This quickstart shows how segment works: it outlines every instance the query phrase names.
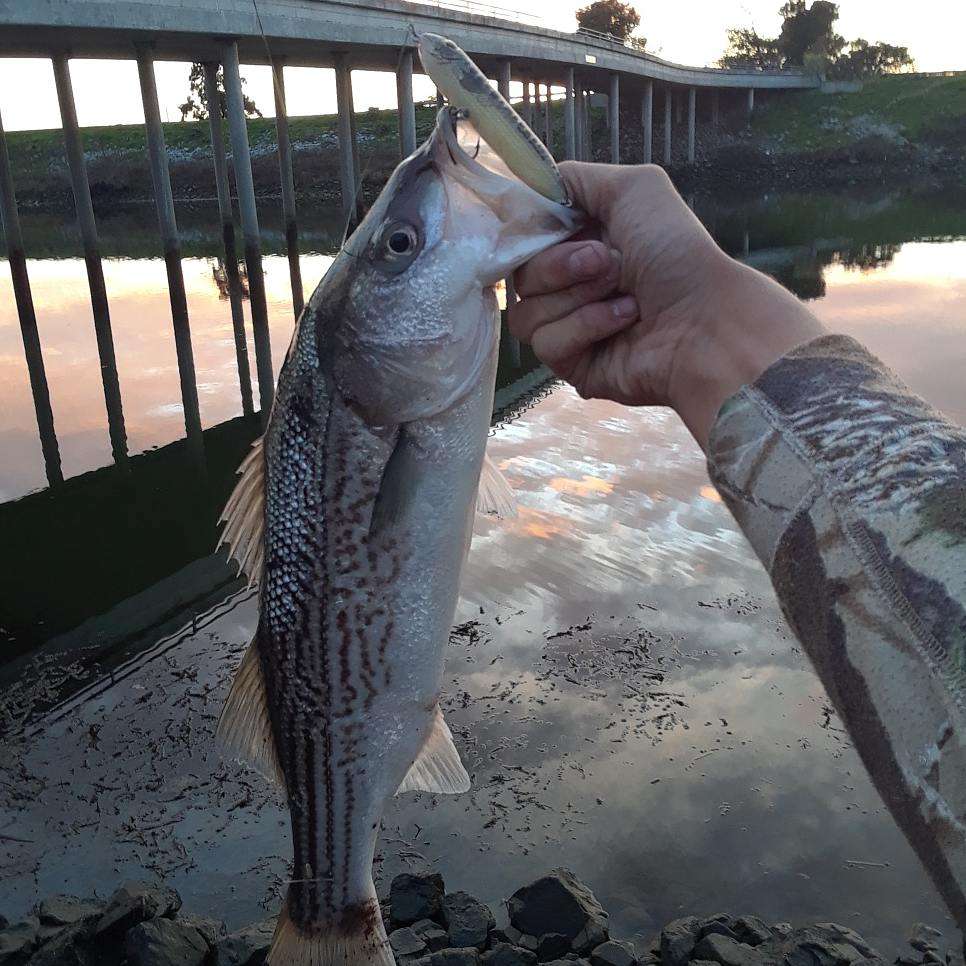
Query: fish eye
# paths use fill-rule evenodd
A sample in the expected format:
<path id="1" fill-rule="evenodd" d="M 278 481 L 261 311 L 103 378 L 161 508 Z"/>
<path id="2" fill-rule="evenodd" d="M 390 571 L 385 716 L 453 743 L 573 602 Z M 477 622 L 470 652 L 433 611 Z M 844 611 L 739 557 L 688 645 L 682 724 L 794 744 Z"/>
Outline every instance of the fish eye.
<path id="1" fill-rule="evenodd" d="M 419 238 L 416 230 L 412 225 L 398 223 L 390 226 L 384 236 L 384 243 L 385 253 L 388 258 L 398 258 L 407 256 L 413 253 L 418 246 Z"/>

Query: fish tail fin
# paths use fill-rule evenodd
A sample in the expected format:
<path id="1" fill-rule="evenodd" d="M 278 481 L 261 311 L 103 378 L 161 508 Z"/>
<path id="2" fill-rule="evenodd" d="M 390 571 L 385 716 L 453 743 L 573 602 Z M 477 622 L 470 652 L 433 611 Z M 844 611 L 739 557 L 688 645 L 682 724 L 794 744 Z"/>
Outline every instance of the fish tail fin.
<path id="1" fill-rule="evenodd" d="M 395 962 L 382 920 L 378 902 L 375 898 L 343 910 L 336 921 L 325 923 L 313 923 L 303 926 L 294 921 L 290 912 L 292 889 L 290 885 L 289 895 L 282 909 L 266 962 L 270 966 L 395 966 Z"/>

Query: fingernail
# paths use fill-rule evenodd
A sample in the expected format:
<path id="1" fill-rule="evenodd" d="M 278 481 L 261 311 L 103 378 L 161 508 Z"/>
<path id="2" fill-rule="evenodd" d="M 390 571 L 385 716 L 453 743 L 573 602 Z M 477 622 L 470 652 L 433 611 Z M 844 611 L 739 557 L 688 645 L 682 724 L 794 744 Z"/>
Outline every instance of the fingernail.
<path id="1" fill-rule="evenodd" d="M 578 250 L 571 255 L 568 263 L 570 269 L 577 278 L 589 278 L 599 273 L 604 267 L 603 260 L 599 251 L 596 246 L 589 245 Z"/>
<path id="2" fill-rule="evenodd" d="M 621 319 L 630 319 L 636 316 L 638 311 L 636 300 L 633 296 L 628 295 L 620 298 L 612 303 L 611 309 L 615 317 Z"/>

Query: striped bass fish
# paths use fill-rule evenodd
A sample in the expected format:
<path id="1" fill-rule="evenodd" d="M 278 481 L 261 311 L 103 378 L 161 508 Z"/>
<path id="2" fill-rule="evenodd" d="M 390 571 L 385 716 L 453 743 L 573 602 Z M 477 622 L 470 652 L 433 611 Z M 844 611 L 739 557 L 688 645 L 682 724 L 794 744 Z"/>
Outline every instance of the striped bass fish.
<path id="1" fill-rule="evenodd" d="M 452 109 L 442 109 L 430 139 L 398 167 L 365 219 L 339 252 L 299 319 L 283 368 L 266 432 L 249 453 L 223 518 L 232 555 L 261 589 L 258 627 L 231 689 L 216 732 L 225 747 L 280 783 L 288 795 L 295 869 L 267 961 L 276 966 L 394 966 L 373 883 L 372 864 L 380 821 L 389 800 L 399 792 L 459 793 L 471 785 L 439 706 L 443 664 L 476 506 L 491 510 L 512 500 L 505 482 L 484 455 L 493 402 L 499 332 L 495 284 L 541 250 L 575 232 L 580 216 L 517 179 L 498 157 L 510 144 L 479 145 L 473 157 L 459 141 L 467 125 Z"/>

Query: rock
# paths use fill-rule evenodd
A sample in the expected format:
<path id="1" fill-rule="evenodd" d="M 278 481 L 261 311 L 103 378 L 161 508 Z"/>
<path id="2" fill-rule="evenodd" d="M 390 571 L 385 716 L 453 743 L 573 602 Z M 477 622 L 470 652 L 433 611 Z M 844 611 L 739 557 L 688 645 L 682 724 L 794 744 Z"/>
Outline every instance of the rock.
<path id="1" fill-rule="evenodd" d="M 0 914 L 0 931 L 7 929 L 10 925 L 10 921 L 4 916 Z"/>
<path id="2" fill-rule="evenodd" d="M 202 966 L 209 953 L 209 943 L 199 929 L 185 923 L 162 918 L 139 923 L 125 934 L 124 942 L 128 966 Z"/>
<path id="3" fill-rule="evenodd" d="M 414 966 L 464 966 L 480 966 L 480 952 L 474 947 L 469 948 L 450 948 L 435 952 L 414 961 Z"/>
<path id="4" fill-rule="evenodd" d="M 937 966 L 941 966 L 945 961 L 936 950 L 927 950 L 923 955 L 923 964 L 937 964 Z M 869 961 L 863 960 L 864 963 Z"/>
<path id="5" fill-rule="evenodd" d="M 790 923 L 786 922 L 775 923 L 771 928 L 774 934 L 781 938 L 787 938 L 793 932 L 793 928 Z"/>
<path id="6" fill-rule="evenodd" d="M 693 959 L 710 960 L 725 966 L 761 966 L 765 961 L 763 956 L 754 948 L 729 937 L 716 934 L 709 934 L 700 940 L 695 946 L 693 952 Z"/>
<path id="7" fill-rule="evenodd" d="M 923 923 L 917 923 L 912 926 L 908 939 L 909 945 L 914 949 L 923 953 L 939 949 L 942 936 L 942 932 Z"/>
<path id="8" fill-rule="evenodd" d="M 466 948 L 473 946 L 481 949 L 485 946 L 489 932 L 495 927 L 495 918 L 488 906 L 466 892 L 459 891 L 444 895 L 442 903 L 442 919 L 447 928 L 450 945 L 456 948 Z"/>
<path id="9" fill-rule="evenodd" d="M 510 926 L 502 932 L 508 942 L 522 948 L 535 953 L 539 946 L 539 939 L 535 936 L 524 933 L 512 926 Z"/>
<path id="10" fill-rule="evenodd" d="M 571 950 L 571 943 L 568 937 L 559 933 L 547 933 L 539 938 L 536 953 L 538 961 L 542 963 L 556 960 L 565 957 Z"/>
<path id="11" fill-rule="evenodd" d="M 590 960 L 591 966 L 633 966 L 638 960 L 634 949 L 629 943 L 610 940 L 596 947 L 590 954 Z"/>
<path id="12" fill-rule="evenodd" d="M 533 936 L 541 936 L 548 933 L 558 933 L 566 936 L 570 941 L 573 949 L 580 953 L 587 952 L 608 939 L 608 917 L 591 891 L 567 869 L 556 869 L 550 874 L 515 892 L 508 902 L 510 924 L 522 933 Z"/>
<path id="13" fill-rule="evenodd" d="M 428 951 L 426 942 L 416 933 L 412 927 L 402 927 L 391 932 L 388 937 L 389 942 L 394 954 L 398 958 L 404 956 L 419 956 Z"/>
<path id="14" fill-rule="evenodd" d="M 417 875 L 403 873 L 394 878 L 390 887 L 390 919 L 393 927 L 409 925 L 418 920 L 429 919 L 440 921 L 443 897 L 445 889 L 443 878 L 439 874 Z"/>
<path id="15" fill-rule="evenodd" d="M 703 938 L 708 935 L 720 935 L 734 939 L 738 939 L 737 935 L 726 923 L 719 920 L 713 920 L 709 921 L 703 921 L 699 927 L 698 938 Z"/>
<path id="16" fill-rule="evenodd" d="M 483 966 L 533 966 L 537 961 L 537 957 L 534 952 L 505 942 L 497 942 L 482 957 Z"/>
<path id="17" fill-rule="evenodd" d="M 219 941 L 227 935 L 227 929 L 225 924 L 222 920 L 198 915 L 178 913 L 176 921 L 192 927 L 199 931 L 212 949 L 217 945 Z"/>
<path id="18" fill-rule="evenodd" d="M 752 916 L 742 916 L 733 921 L 733 931 L 738 941 L 755 947 L 771 939 L 773 935 L 772 930 L 762 920 Z"/>
<path id="19" fill-rule="evenodd" d="M 30 953 L 37 943 L 40 923 L 36 917 L 32 916 L 11 926 L 6 926 L 0 933 L 0 963 L 4 966 L 17 966 L 26 961 Z"/>
<path id="20" fill-rule="evenodd" d="M 427 919 L 422 919 L 414 923 L 411 928 L 422 940 L 429 951 L 434 952 L 446 948 L 448 941 L 447 933 L 434 921 Z"/>
<path id="21" fill-rule="evenodd" d="M 36 912 L 42 926 L 59 927 L 70 925 L 84 918 L 104 911 L 104 903 L 96 900 L 86 900 L 67 895 L 56 895 L 42 901 L 37 908 Z"/>
<path id="22" fill-rule="evenodd" d="M 778 958 L 783 959 L 785 966 L 842 966 L 865 959 L 881 959 L 880 955 L 856 933 L 847 927 L 832 923 L 823 923 L 796 929 L 783 939 L 778 951 Z"/>
<path id="23" fill-rule="evenodd" d="M 266 920 L 260 923 L 254 924 L 231 933 L 217 943 L 215 953 L 215 966 L 260 966 L 265 960 L 275 929 L 275 920 Z"/>
<path id="24" fill-rule="evenodd" d="M 51 927 L 55 931 L 53 937 L 43 944 L 30 960 L 30 966 L 103 966 L 114 966 L 122 961 L 122 953 L 119 943 L 112 943 L 106 949 L 91 942 L 91 938 L 100 919 L 100 912 L 95 912 L 67 926 Z"/>
<path id="25" fill-rule="evenodd" d="M 661 959 L 664 966 L 684 966 L 689 960 L 696 944 L 701 921 L 696 917 L 686 917 L 671 921 L 665 926 L 661 934 L 660 945 Z"/>
<path id="26" fill-rule="evenodd" d="M 126 882 L 113 894 L 94 929 L 94 939 L 99 940 L 118 940 L 126 931 L 139 923 L 156 918 L 172 916 L 181 907 L 181 899 L 176 891 L 166 886 L 140 882 Z"/>

